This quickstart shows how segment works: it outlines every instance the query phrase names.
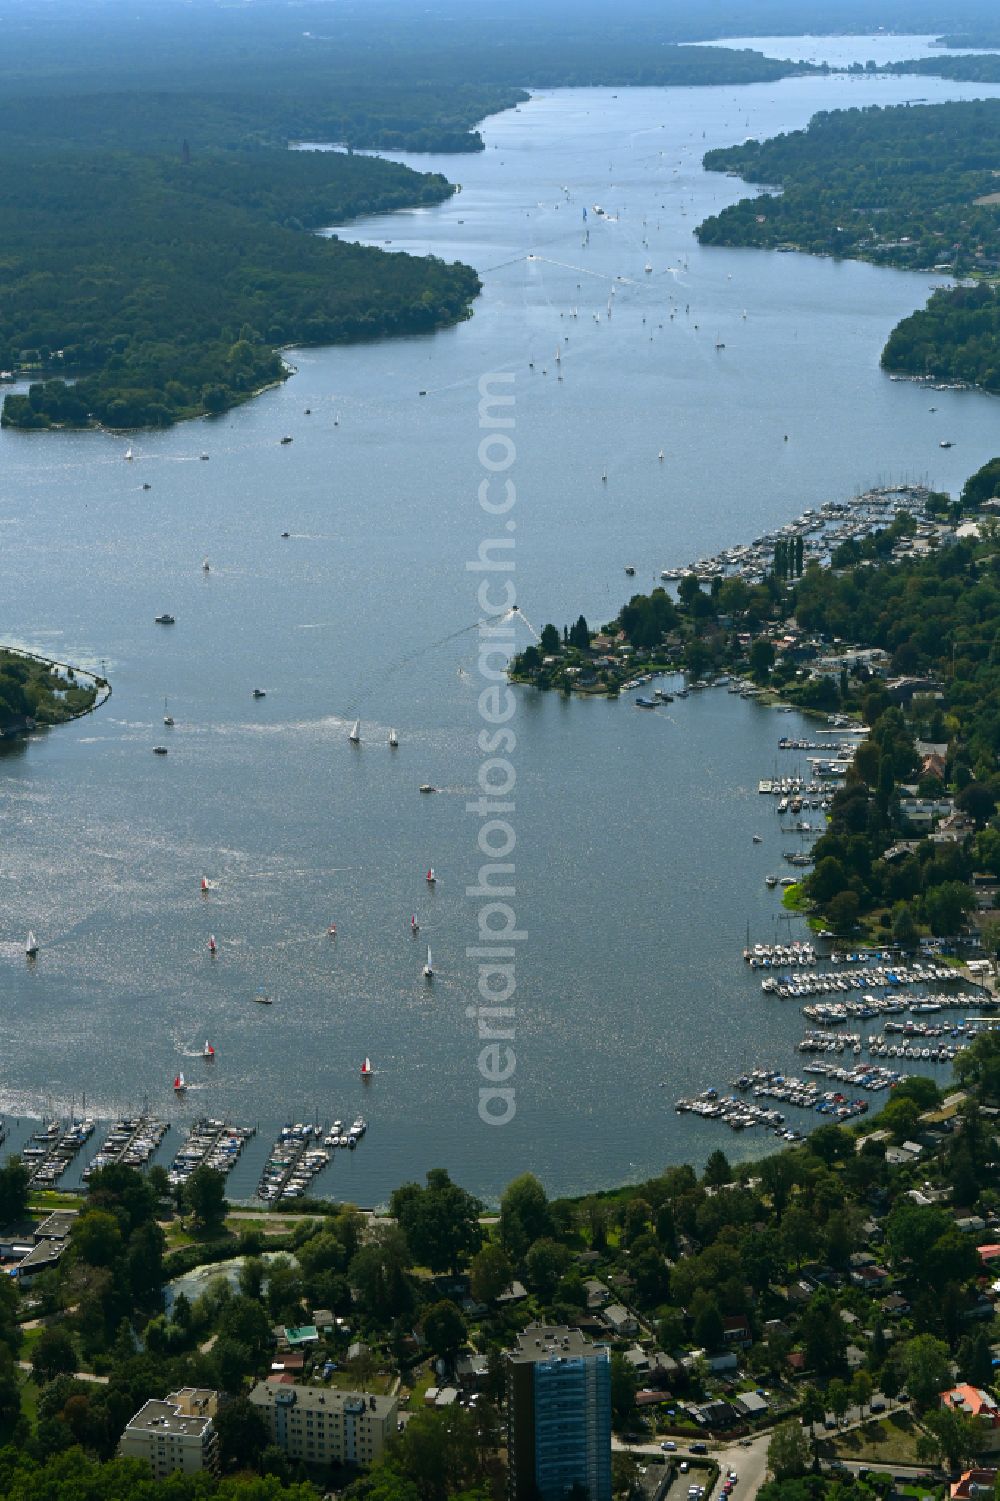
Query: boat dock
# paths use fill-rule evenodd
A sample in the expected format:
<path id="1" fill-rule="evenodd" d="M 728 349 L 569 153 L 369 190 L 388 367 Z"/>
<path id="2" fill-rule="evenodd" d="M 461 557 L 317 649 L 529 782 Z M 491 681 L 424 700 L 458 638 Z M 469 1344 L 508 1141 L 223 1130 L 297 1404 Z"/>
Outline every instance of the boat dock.
<path id="1" fill-rule="evenodd" d="M 139 1169 L 147 1165 L 160 1145 L 169 1128 L 167 1123 L 143 1111 L 139 1116 L 122 1118 L 115 1122 L 96 1156 L 82 1174 L 86 1182 L 95 1170 L 117 1163 Z"/>
<path id="2" fill-rule="evenodd" d="M 168 1171 L 171 1187 L 177 1187 L 185 1184 L 197 1168 L 205 1165 L 227 1176 L 235 1165 L 245 1145 L 256 1133 L 256 1127 L 231 1126 L 221 1120 L 202 1118 L 193 1123 L 186 1141 L 176 1154 Z"/>
<path id="3" fill-rule="evenodd" d="M 78 1122 L 72 1121 L 65 1127 L 58 1121 L 49 1122 L 35 1131 L 20 1153 L 23 1162 L 30 1172 L 29 1184 L 31 1188 L 51 1188 L 65 1172 L 95 1130 L 95 1123 L 88 1119 Z"/>
<path id="4" fill-rule="evenodd" d="M 304 1194 L 313 1178 L 332 1161 L 332 1154 L 337 1148 L 355 1149 L 367 1131 L 367 1122 L 358 1116 L 349 1127 L 337 1118 L 328 1129 L 316 1123 L 285 1124 L 268 1158 L 257 1187 L 257 1196 L 270 1203 L 298 1198 Z"/>

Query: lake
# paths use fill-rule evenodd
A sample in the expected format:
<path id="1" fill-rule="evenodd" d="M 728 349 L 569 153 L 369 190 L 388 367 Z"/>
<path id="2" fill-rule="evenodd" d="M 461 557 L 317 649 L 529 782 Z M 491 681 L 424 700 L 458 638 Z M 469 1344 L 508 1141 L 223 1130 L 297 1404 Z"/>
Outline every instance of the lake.
<path id="1" fill-rule="evenodd" d="M 880 374 L 877 356 L 893 323 L 923 302 L 931 278 L 854 264 L 697 246 L 695 224 L 742 193 L 739 182 L 700 170 L 704 149 L 803 125 L 817 109 L 912 98 L 914 79 L 803 78 L 736 90 L 558 90 L 484 123 L 484 154 L 414 160 L 463 184 L 449 204 L 352 225 L 345 235 L 475 264 L 485 285 L 470 322 L 428 338 L 289 352 L 295 377 L 226 417 L 133 437 L 134 461 L 115 435 L 0 433 L 0 508 L 5 640 L 109 673 L 114 695 L 101 712 L 5 754 L 0 763 L 0 953 L 5 1029 L 0 1102 L 16 1146 L 30 1116 L 77 1101 L 102 1118 L 146 1102 L 178 1125 L 204 1112 L 261 1127 L 230 1183 L 247 1195 L 280 1122 L 365 1113 L 369 1134 L 316 1181 L 321 1191 L 369 1205 L 436 1164 L 488 1198 L 528 1166 L 557 1194 L 610 1185 L 722 1147 L 737 1157 L 765 1150 L 767 1139 L 674 1115 L 673 1102 L 754 1065 L 798 1067 L 799 1006 L 764 997 L 740 958 L 747 926 L 758 940 L 797 931 L 763 883 L 789 842 L 755 784 L 774 770 L 779 735 L 812 734 L 803 722 L 714 690 L 644 715 L 629 704 L 516 693 L 513 813 L 516 908 L 516 1117 L 501 1129 L 480 1121 L 475 955 L 482 900 L 465 896 L 479 872 L 479 700 L 477 575 L 465 568 L 487 538 L 514 538 L 516 600 L 530 624 L 606 621 L 663 567 L 714 551 L 879 480 L 923 479 L 953 491 L 995 451 L 995 402 L 973 393 L 928 393 Z M 480 510 L 480 381 L 513 373 L 514 534 Z M 998 90 L 919 79 L 922 97 L 970 97 Z M 22 957 L 28 926 L 43 946 L 34 966 Z M 180 1066 L 193 1084 L 180 1103 L 169 1085 Z M 207 1037 L 218 1050 L 211 1072 L 197 1055 Z M 422 978 L 426 941 L 433 945 L 434 982 Z"/>

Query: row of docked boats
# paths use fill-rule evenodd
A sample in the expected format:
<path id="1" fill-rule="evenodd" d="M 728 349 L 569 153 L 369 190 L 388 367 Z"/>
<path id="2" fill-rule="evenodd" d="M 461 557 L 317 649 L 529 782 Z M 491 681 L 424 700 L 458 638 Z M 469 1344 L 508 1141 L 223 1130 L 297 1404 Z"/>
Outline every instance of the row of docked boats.
<path id="1" fill-rule="evenodd" d="M 771 967 L 776 965 L 803 966 L 812 966 L 819 962 L 819 954 L 812 943 L 797 940 L 786 944 L 757 944 L 750 947 L 749 942 L 743 951 L 743 958 L 752 968 Z"/>
<path id="2" fill-rule="evenodd" d="M 804 1006 L 801 1013 L 806 1019 L 821 1025 L 838 1025 L 848 1021 L 866 1020 L 879 1016 L 909 1012 L 918 1015 L 935 1014 L 947 1009 L 966 1009 L 973 1007 L 983 1010 L 992 1010 L 997 1003 L 995 998 L 985 993 L 980 997 L 970 997 L 963 994 L 937 994 L 920 998 L 893 993 L 883 996 L 865 994 L 859 999 L 852 998 L 838 1002 L 821 1002 Z"/>
<path id="3" fill-rule="evenodd" d="M 162 1142 L 169 1124 L 144 1112 L 137 1116 L 120 1118 L 113 1124 L 97 1154 L 85 1170 L 82 1176 L 86 1182 L 95 1170 L 115 1164 L 138 1168 L 146 1167 Z"/>
<path id="4" fill-rule="evenodd" d="M 168 1172 L 171 1187 L 181 1187 L 199 1167 L 206 1166 L 226 1176 L 234 1167 L 245 1145 L 255 1134 L 256 1128 L 232 1126 L 220 1119 L 201 1118 L 193 1123 L 185 1142 L 175 1155 Z"/>
<path id="5" fill-rule="evenodd" d="M 955 984 L 961 980 L 961 974 L 955 969 L 917 962 L 911 965 L 880 966 L 854 971 L 839 972 L 834 970 L 805 974 L 768 976 L 760 982 L 763 993 L 777 994 L 782 998 L 793 998 L 837 991 L 844 992 L 869 988 L 883 989 L 926 984 Z"/>
<path id="6" fill-rule="evenodd" d="M 78 1121 L 71 1121 L 66 1127 L 58 1120 L 45 1123 L 33 1133 L 29 1141 L 21 1150 L 19 1155 L 30 1174 L 29 1186 L 33 1188 L 52 1188 L 69 1167 L 95 1130 L 95 1122 L 89 1118 Z"/>
<path id="7" fill-rule="evenodd" d="M 785 1116 L 777 1110 L 731 1095 L 720 1098 L 716 1089 L 709 1089 L 693 1099 L 679 1099 L 674 1106 L 678 1114 L 691 1113 L 706 1119 L 720 1120 L 736 1132 L 758 1126 L 770 1129 L 780 1138 L 787 1141 L 802 1140 L 802 1132 L 787 1126 Z"/>

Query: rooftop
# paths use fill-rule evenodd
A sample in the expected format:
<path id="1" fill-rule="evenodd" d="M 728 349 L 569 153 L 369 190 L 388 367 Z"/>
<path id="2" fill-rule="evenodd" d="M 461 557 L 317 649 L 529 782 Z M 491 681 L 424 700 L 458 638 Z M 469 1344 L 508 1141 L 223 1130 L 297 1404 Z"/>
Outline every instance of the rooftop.
<path id="1" fill-rule="evenodd" d="M 507 1354 L 510 1361 L 517 1364 L 540 1363 L 563 1359 L 585 1358 L 606 1354 L 606 1347 L 594 1345 L 579 1329 L 560 1326 L 530 1324 L 518 1337 L 517 1346 Z"/>
<path id="2" fill-rule="evenodd" d="M 397 1409 L 397 1401 L 395 1397 L 348 1391 L 310 1385 L 298 1385 L 293 1388 L 280 1383 L 262 1381 L 257 1383 L 250 1395 L 251 1402 L 260 1407 L 287 1406 L 296 1405 L 304 1410 L 338 1413 L 348 1410 L 359 1411 L 365 1407 L 381 1419 L 394 1415 Z"/>

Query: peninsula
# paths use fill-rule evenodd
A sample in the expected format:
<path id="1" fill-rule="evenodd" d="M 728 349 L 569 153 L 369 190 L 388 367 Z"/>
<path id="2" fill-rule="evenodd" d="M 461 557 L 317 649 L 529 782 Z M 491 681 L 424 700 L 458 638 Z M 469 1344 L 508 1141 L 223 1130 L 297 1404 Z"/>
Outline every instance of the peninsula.
<path id="1" fill-rule="evenodd" d="M 702 244 L 758 247 L 867 260 L 882 265 L 977 279 L 978 286 L 937 290 L 925 310 L 914 313 L 892 332 L 883 354 L 883 366 L 893 371 L 948 382 L 959 381 L 1000 392 L 1000 372 L 993 354 L 1000 322 L 993 280 L 1000 269 L 1000 239 L 995 162 L 1000 144 L 1000 99 L 830 112 L 816 116 L 806 130 L 706 153 L 706 169 L 726 172 L 766 187 L 758 197 L 746 198 L 704 221 L 696 231 Z"/>

